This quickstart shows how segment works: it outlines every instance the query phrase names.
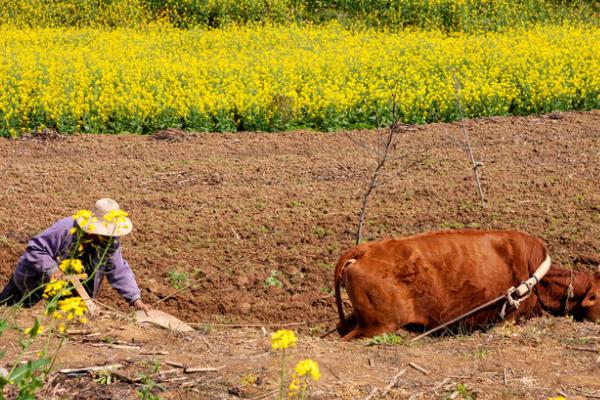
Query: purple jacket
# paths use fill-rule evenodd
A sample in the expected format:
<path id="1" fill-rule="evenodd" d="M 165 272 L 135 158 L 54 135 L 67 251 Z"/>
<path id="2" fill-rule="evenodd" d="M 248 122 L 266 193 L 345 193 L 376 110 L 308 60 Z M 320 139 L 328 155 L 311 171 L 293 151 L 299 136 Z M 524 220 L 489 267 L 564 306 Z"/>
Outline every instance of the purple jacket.
<path id="1" fill-rule="evenodd" d="M 77 225 L 71 216 L 58 221 L 47 229 L 31 239 L 28 244 L 25 252 L 19 261 L 14 276 L 15 285 L 24 293 L 36 288 L 49 279 L 50 275 L 58 269 L 57 258 L 65 259 L 72 244 L 73 235 L 69 234 L 70 229 Z M 102 281 L 105 275 L 112 287 L 126 300 L 131 304 L 141 297 L 133 272 L 127 262 L 123 259 L 120 245 L 117 240 L 114 247 L 114 251 L 107 259 L 105 263 L 99 267 L 94 277 L 92 298 L 97 296 Z"/>

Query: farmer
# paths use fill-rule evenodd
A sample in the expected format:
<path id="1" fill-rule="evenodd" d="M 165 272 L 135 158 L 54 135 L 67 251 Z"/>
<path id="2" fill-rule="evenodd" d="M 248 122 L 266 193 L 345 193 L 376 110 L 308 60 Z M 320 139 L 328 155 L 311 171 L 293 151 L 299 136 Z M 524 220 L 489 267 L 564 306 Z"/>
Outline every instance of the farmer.
<path id="1" fill-rule="evenodd" d="M 44 284 L 51 280 L 59 280 L 63 278 L 63 272 L 60 267 L 69 259 L 77 259 L 81 261 L 82 272 L 88 274 L 89 278 L 84 283 L 84 287 L 92 298 L 97 296 L 102 281 L 105 275 L 112 287 L 131 305 L 148 313 L 149 307 L 142 302 L 139 289 L 132 270 L 122 256 L 119 239 L 132 231 L 132 225 L 126 213 L 122 211 L 116 201 L 105 198 L 97 201 L 92 211 L 82 210 L 72 217 L 68 217 L 60 220 L 30 240 L 25 252 L 19 261 L 15 271 L 0 294 L 0 304 L 9 306 L 21 302 L 29 308 L 40 300 L 44 291 Z"/>

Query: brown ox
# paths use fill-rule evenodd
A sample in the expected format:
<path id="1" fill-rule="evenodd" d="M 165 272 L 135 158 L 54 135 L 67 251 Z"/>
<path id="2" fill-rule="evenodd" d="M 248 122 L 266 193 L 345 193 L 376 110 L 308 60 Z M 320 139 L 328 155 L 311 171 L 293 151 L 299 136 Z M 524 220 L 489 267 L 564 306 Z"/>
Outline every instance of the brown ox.
<path id="1" fill-rule="evenodd" d="M 338 331 L 344 340 L 362 337 L 372 337 L 383 332 L 394 332 L 400 329 L 423 332 L 461 315 L 505 293 L 511 287 L 515 287 L 532 276 L 547 256 L 547 250 L 540 240 L 520 232 L 498 231 L 455 231 L 431 233 L 396 239 L 385 239 L 356 246 L 342 255 L 335 269 L 335 292 L 340 321 Z M 557 315 L 571 314 L 580 319 L 600 320 L 600 271 L 593 275 L 552 266 L 540 283 L 534 286 L 533 293 L 516 309 L 510 309 L 505 318 L 514 319 L 538 314 L 542 309 Z M 470 316 L 460 322 L 461 326 L 468 329 L 483 327 L 498 321 L 501 301 Z M 353 314 L 345 320 L 340 293 L 340 286 L 345 286 L 353 307 Z"/>

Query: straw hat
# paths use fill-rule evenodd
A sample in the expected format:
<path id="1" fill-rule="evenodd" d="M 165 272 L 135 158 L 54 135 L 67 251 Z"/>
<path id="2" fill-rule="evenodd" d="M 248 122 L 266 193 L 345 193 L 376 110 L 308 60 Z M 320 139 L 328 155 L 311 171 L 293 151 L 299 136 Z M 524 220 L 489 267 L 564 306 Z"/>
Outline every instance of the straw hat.
<path id="1" fill-rule="evenodd" d="M 91 217 L 87 218 L 85 216 L 81 216 L 75 219 L 79 227 L 86 233 L 104 236 L 120 237 L 129 234 L 133 228 L 130 219 L 122 215 L 106 220 L 105 216 L 109 216 L 120 210 L 118 203 L 114 199 L 104 198 L 97 201 L 91 211 Z"/>

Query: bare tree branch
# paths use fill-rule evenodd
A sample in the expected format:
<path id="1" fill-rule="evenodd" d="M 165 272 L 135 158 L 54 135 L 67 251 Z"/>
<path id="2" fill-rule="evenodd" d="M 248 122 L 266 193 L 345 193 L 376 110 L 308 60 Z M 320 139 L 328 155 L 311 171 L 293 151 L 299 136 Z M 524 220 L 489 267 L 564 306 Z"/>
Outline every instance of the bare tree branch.
<path id="1" fill-rule="evenodd" d="M 452 71 L 452 76 L 454 80 L 455 84 L 455 92 L 456 98 L 459 114 L 460 120 L 460 124 L 462 128 L 468 155 L 470 159 L 472 166 L 473 173 L 475 178 L 478 191 L 482 206 L 482 208 L 485 208 L 485 201 L 483 191 L 481 185 L 478 169 L 484 165 L 480 162 L 475 160 L 469 136 L 463 122 L 463 113 L 459 95 L 460 91 L 460 82 L 456 76 L 455 71 Z"/>
<path id="2" fill-rule="evenodd" d="M 383 151 L 383 155 L 378 162 L 374 172 L 371 178 L 370 184 L 367 190 L 363 196 L 363 203 L 361 209 L 357 231 L 356 240 L 356 244 L 359 244 L 362 237 L 362 231 L 364 223 L 366 212 L 368 200 L 371 193 L 375 188 L 377 184 L 376 182 L 381 170 L 385 164 L 394 139 L 394 132 L 390 129 L 389 133 L 386 138 L 386 142 Z"/>
<path id="3" fill-rule="evenodd" d="M 364 149 L 372 153 L 376 156 L 381 156 L 379 152 L 375 149 L 370 146 L 366 143 L 356 139 L 348 132 L 345 132 L 345 136 L 355 145 Z"/>
<path id="4" fill-rule="evenodd" d="M 376 184 L 375 188 L 376 187 L 382 186 L 390 182 L 394 179 L 402 176 L 408 173 L 410 169 L 411 169 L 417 165 L 422 163 L 430 157 L 426 149 L 424 155 L 421 154 L 417 159 L 415 159 L 409 164 L 387 179 Z"/>
<path id="5" fill-rule="evenodd" d="M 397 79 L 392 82 L 388 80 L 388 88 L 390 92 L 392 122 L 388 129 L 384 131 L 378 130 L 379 135 L 376 140 L 377 144 L 376 148 L 371 147 L 348 136 L 350 140 L 358 146 L 366 149 L 371 153 L 375 154 L 377 162 L 374 170 L 369 182 L 369 185 L 362 198 L 362 205 L 360 213 L 356 236 L 356 244 L 359 244 L 362 238 L 364 225 L 369 198 L 372 193 L 376 188 L 389 182 L 393 179 L 404 175 L 413 167 L 428 158 L 427 152 L 418 154 L 416 158 L 411 161 L 410 160 L 412 153 L 406 152 L 398 155 L 394 155 L 400 134 L 416 131 L 416 127 L 406 124 L 400 122 L 399 113 L 399 102 L 401 94 L 401 89 L 400 80 Z M 387 163 L 401 160 L 402 161 L 409 160 L 410 162 L 391 176 L 378 183 L 378 180 L 383 172 Z"/>

